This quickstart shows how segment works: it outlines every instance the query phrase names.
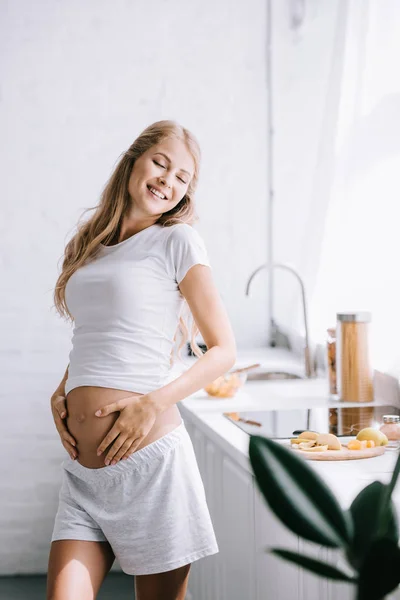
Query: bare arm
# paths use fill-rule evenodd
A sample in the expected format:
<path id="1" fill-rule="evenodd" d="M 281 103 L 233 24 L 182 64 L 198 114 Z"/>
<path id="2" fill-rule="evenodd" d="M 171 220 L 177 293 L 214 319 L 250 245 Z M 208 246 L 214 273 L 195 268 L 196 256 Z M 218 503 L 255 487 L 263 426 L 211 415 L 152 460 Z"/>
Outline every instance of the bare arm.
<path id="1" fill-rule="evenodd" d="M 161 412 L 170 406 L 194 393 L 225 373 L 234 365 L 236 358 L 236 345 L 233 332 L 226 311 L 212 277 L 211 269 L 202 265 L 195 265 L 188 272 L 180 284 L 180 290 L 187 301 L 197 325 L 208 349 L 206 353 L 179 377 L 168 384 L 150 393 L 157 411 Z"/>
<path id="2" fill-rule="evenodd" d="M 67 416 L 65 389 L 65 384 L 68 377 L 68 372 L 69 364 L 58 387 L 51 397 L 51 409 L 56 428 L 60 436 L 63 445 L 72 458 L 76 458 L 77 454 L 76 446 L 76 442 L 72 435 L 70 434 L 64 421 Z"/>

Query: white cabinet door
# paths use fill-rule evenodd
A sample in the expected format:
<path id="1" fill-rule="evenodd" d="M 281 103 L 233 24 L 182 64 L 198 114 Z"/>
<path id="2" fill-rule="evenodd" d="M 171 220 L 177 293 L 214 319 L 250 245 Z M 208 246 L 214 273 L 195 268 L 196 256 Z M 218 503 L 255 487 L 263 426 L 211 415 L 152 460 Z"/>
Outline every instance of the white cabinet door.
<path id="1" fill-rule="evenodd" d="M 220 550 L 219 554 L 195 562 L 192 566 L 189 581 L 190 599 L 195 600 L 256 600 L 256 572 L 254 538 L 255 534 L 254 521 L 254 483 L 251 474 L 239 466 L 223 453 L 221 449 L 202 433 L 189 417 L 182 410 L 188 431 L 191 437 L 205 488 L 207 501 Z"/>
<path id="2" fill-rule="evenodd" d="M 218 542 L 220 542 L 221 520 L 220 516 L 222 492 L 222 479 L 221 475 L 222 465 L 222 455 L 211 441 L 197 428 L 185 422 L 192 440 L 200 472 L 203 480 L 208 506 Z M 189 582 L 189 589 L 193 600 L 218 600 L 223 598 L 221 571 L 222 555 L 219 553 L 195 562 L 192 566 Z"/>
<path id="3" fill-rule="evenodd" d="M 356 590 L 354 586 L 344 583 L 340 583 L 320 577 L 306 570 L 301 568 L 299 586 L 301 600 L 306 600 L 310 598 L 320 598 L 324 600 L 354 600 Z M 345 570 L 344 563 L 340 566 L 341 556 L 340 552 L 312 543 L 306 541 L 301 539 L 299 542 L 299 551 L 302 555 L 309 556 L 330 565 L 335 566 L 342 570 Z"/>
<path id="4" fill-rule="evenodd" d="M 293 535 L 273 514 L 267 505 L 257 486 L 255 492 L 255 537 L 256 567 L 257 600 L 297 600 L 299 596 L 300 569 L 293 565 L 275 556 L 268 551 L 269 548 L 283 548 L 298 552 L 299 541 L 297 536 Z M 314 600 L 313 596 L 308 596 L 306 600 Z M 322 600 L 321 596 L 316 596 L 315 600 Z"/>
<path id="5" fill-rule="evenodd" d="M 224 589 L 223 600 L 250 600 L 256 598 L 256 570 L 254 541 L 255 535 L 254 506 L 254 490 L 253 477 L 225 455 L 223 456 L 222 489 L 222 527 L 220 545 L 221 546 Z"/>

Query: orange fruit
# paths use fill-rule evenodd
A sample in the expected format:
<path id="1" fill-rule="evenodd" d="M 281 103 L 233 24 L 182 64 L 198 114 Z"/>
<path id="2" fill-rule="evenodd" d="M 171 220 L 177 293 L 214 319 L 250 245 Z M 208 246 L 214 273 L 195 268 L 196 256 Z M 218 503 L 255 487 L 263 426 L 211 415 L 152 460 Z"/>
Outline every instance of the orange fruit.
<path id="1" fill-rule="evenodd" d="M 347 444 L 347 448 L 350 450 L 360 450 L 365 449 L 368 447 L 375 447 L 373 446 L 375 445 L 373 440 L 362 440 L 354 439 L 356 440 L 352 440 Z M 373 444 L 373 445 L 367 445 L 369 444 Z"/>
<path id="2" fill-rule="evenodd" d="M 348 443 L 347 448 L 350 450 L 359 450 L 362 448 L 361 443 L 361 441 L 357 440 L 352 440 Z"/>

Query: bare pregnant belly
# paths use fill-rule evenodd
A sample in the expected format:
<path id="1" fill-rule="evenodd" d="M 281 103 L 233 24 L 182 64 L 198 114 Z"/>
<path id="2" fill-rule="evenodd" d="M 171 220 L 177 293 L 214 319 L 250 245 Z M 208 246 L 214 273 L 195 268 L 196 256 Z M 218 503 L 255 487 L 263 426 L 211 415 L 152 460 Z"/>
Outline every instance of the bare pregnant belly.
<path id="1" fill-rule="evenodd" d="M 89 468 L 99 468 L 105 466 L 104 461 L 110 446 L 101 456 L 97 456 L 97 448 L 118 418 L 120 413 L 116 412 L 104 417 L 96 417 L 94 413 L 99 409 L 120 399 L 132 396 L 141 396 L 142 394 L 128 391 L 92 386 L 82 386 L 73 389 L 68 393 L 66 401 L 68 415 L 66 421 L 67 428 L 76 441 L 78 456 L 76 460 L 81 464 Z M 141 448 L 158 439 L 176 428 L 181 422 L 181 417 L 177 406 L 173 405 L 157 416 L 153 427 L 137 449 Z"/>

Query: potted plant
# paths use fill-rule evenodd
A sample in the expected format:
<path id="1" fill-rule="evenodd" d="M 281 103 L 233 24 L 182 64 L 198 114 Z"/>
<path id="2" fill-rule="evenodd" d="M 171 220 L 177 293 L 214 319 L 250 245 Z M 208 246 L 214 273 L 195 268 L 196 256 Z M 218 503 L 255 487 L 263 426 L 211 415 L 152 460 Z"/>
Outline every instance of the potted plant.
<path id="1" fill-rule="evenodd" d="M 397 459 L 390 484 L 375 481 L 363 489 L 354 500 L 348 510 L 343 510 L 331 490 L 306 461 L 284 446 L 267 438 L 255 435 L 250 437 L 249 450 L 250 461 L 258 486 L 268 505 L 277 518 L 297 536 L 323 546 L 342 550 L 349 566 L 348 572 L 313 558 L 292 551 L 279 548 L 271 548 L 272 553 L 320 576 L 338 581 L 352 583 L 355 587 L 355 600 L 382 600 L 400 584 L 400 549 L 398 543 L 398 524 L 391 496 L 400 473 L 400 453 Z"/>

